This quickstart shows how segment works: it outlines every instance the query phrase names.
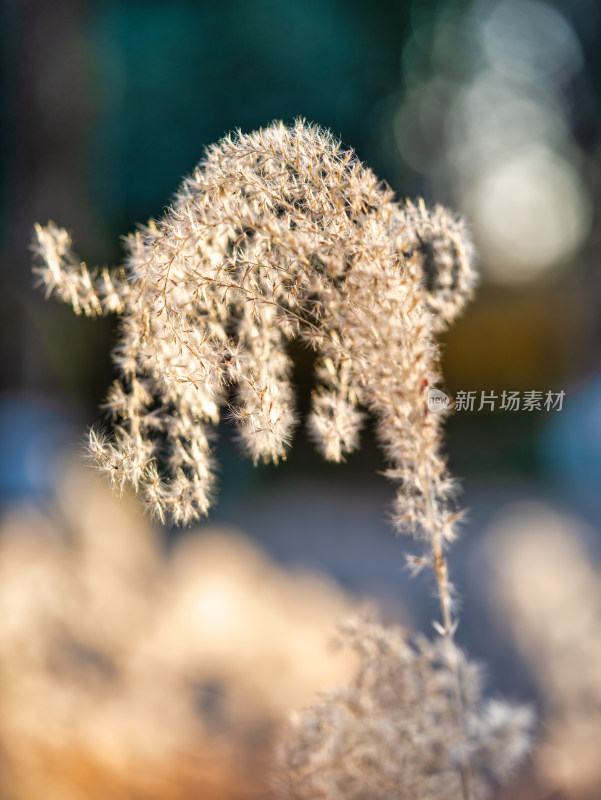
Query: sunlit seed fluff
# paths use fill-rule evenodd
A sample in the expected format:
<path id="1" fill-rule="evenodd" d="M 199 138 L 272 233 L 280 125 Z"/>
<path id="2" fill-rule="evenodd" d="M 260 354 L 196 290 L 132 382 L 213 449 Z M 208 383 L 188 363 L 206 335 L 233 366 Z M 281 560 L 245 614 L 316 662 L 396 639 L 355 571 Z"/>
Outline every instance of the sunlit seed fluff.
<path id="1" fill-rule="evenodd" d="M 429 541 L 444 534 L 432 529 L 432 512 L 440 516 L 447 507 L 445 466 L 439 450 L 441 416 L 428 412 L 427 391 L 438 383 L 438 353 L 433 334 L 455 318 L 473 292 L 472 247 L 464 224 L 440 206 L 429 212 L 422 202 L 403 204 L 328 133 L 299 120 L 291 129 L 278 123 L 254 133 L 228 136 L 208 150 L 205 158 L 181 186 L 165 216 L 128 237 L 123 271 L 90 270 L 73 255 L 69 234 L 53 225 L 36 226 L 34 245 L 42 284 L 79 313 L 94 315 L 116 312 L 122 315 L 121 336 L 114 355 L 120 377 L 107 402 L 115 428 L 111 441 L 95 440 L 90 449 L 117 486 L 141 487 L 150 507 L 162 518 L 186 522 L 207 511 L 213 482 L 206 427 L 216 423 L 235 386 L 230 414 L 238 426 L 243 446 L 255 462 L 283 459 L 296 425 L 286 340 L 297 335 L 319 352 L 318 380 L 307 429 L 325 458 L 338 461 L 357 447 L 364 407 L 376 415 L 380 439 L 397 475 L 402 477 L 394 518 L 399 529 L 409 520 L 415 533 Z"/>

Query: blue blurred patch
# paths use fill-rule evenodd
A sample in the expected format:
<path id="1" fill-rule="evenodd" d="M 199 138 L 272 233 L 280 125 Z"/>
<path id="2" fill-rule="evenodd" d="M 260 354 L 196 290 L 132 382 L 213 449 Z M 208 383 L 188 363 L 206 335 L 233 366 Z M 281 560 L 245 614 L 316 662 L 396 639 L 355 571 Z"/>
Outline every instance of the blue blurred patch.
<path id="1" fill-rule="evenodd" d="M 596 375 L 576 391 L 567 393 L 561 412 L 550 412 L 551 418 L 542 435 L 541 448 L 543 460 L 553 476 L 579 500 L 601 507 L 601 375 Z"/>
<path id="2" fill-rule="evenodd" d="M 38 398 L 15 395 L 0 396 L 0 505 L 19 499 L 36 499 L 50 495 L 55 486 L 61 460 L 68 442 L 73 440 L 73 429 L 71 421 L 61 410 Z"/>

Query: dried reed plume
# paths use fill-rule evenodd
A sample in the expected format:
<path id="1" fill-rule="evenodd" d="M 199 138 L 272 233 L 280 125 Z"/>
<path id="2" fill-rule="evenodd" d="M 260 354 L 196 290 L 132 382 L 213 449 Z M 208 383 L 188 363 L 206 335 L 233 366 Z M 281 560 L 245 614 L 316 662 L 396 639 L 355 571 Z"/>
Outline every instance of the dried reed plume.
<path id="1" fill-rule="evenodd" d="M 121 338 L 114 357 L 121 376 L 109 394 L 107 406 L 114 421 L 112 441 L 92 433 L 91 450 L 119 488 L 129 484 L 142 489 L 149 505 L 160 516 L 186 523 L 208 510 L 213 480 L 207 425 L 216 423 L 225 404 L 237 421 L 243 445 L 254 460 L 275 461 L 284 458 L 295 424 L 285 340 L 299 335 L 319 352 L 318 385 L 308 426 L 323 456 L 337 462 L 357 447 L 364 406 L 378 415 L 380 437 L 394 466 L 389 475 L 403 482 L 396 514 L 399 529 L 407 522 L 430 533 L 431 517 L 446 518 L 440 506 L 450 490 L 438 450 L 440 416 L 427 413 L 426 392 L 438 381 L 437 352 L 432 335 L 456 317 L 473 290 L 472 248 L 464 225 L 439 206 L 429 213 L 423 203 L 400 206 L 367 168 L 328 135 L 299 121 L 291 130 L 279 124 L 253 134 L 227 138 L 209 150 L 204 161 L 180 187 L 173 204 L 160 221 L 149 223 L 127 239 L 127 257 L 122 271 L 91 270 L 73 255 L 69 235 L 52 224 L 36 227 L 35 248 L 43 265 L 37 269 L 47 290 L 72 305 L 77 314 L 122 314 Z M 229 387 L 236 387 L 236 402 L 227 404 Z"/>
<path id="2" fill-rule="evenodd" d="M 53 225 L 36 226 L 35 249 L 41 265 L 36 268 L 47 291 L 72 304 L 77 314 L 122 314 L 121 334 L 114 358 L 121 376 L 112 387 L 106 404 L 114 423 L 112 439 L 91 431 L 90 451 L 120 490 L 128 484 L 142 491 L 149 507 L 161 518 L 185 524 L 208 510 L 213 484 L 209 425 L 217 423 L 221 408 L 227 406 L 237 422 L 243 444 L 255 461 L 283 459 L 295 424 L 286 340 L 297 335 L 318 351 L 318 384 L 307 426 L 323 456 L 337 462 L 357 447 L 365 407 L 378 418 L 378 433 L 391 465 L 387 475 L 400 483 L 393 519 L 399 531 L 410 531 L 430 544 L 431 555 L 416 562 L 434 567 L 440 588 L 444 629 L 449 635 L 453 625 L 443 542 L 453 540 L 457 515 L 448 503 L 454 489 L 439 448 L 442 414 L 428 411 L 427 394 L 439 381 L 438 351 L 434 336 L 459 314 L 473 290 L 472 247 L 464 223 L 439 206 L 428 212 L 423 202 L 401 204 L 350 151 L 346 151 L 327 133 L 299 121 L 290 130 L 279 123 L 253 134 L 228 137 L 211 148 L 192 176 L 184 180 L 165 216 L 127 237 L 127 258 L 122 271 L 91 270 L 72 253 L 69 234 Z M 228 393 L 234 386 L 237 399 L 229 404 Z"/>
<path id="3" fill-rule="evenodd" d="M 400 483 L 394 510 L 394 525 L 426 542 L 426 556 L 414 559 L 415 567 L 431 566 L 436 576 L 443 620 L 438 625 L 454 675 L 453 711 L 457 736 L 463 797 L 471 797 L 469 754 L 464 748 L 467 693 L 455 648 L 450 586 L 444 548 L 454 537 L 458 514 L 452 504 L 453 486 L 439 448 L 443 414 L 428 410 L 428 393 L 440 381 L 436 334 L 456 318 L 473 292 L 472 246 L 464 224 L 440 206 L 428 211 L 423 202 L 400 204 L 375 176 L 326 132 L 299 120 L 291 129 L 277 123 L 256 133 L 225 138 L 211 149 L 192 175 L 184 180 L 164 218 L 141 228 L 127 239 L 127 256 L 122 272 L 89 269 L 72 254 L 69 234 L 51 224 L 36 228 L 35 249 L 41 263 L 37 270 L 47 291 L 72 304 L 75 312 L 96 315 L 116 312 L 122 316 L 121 337 L 114 358 L 120 374 L 106 402 L 114 424 L 111 440 L 92 431 L 90 451 L 118 488 L 130 485 L 142 491 L 149 507 L 163 520 L 186 523 L 208 510 L 213 486 L 209 427 L 218 421 L 221 409 L 226 406 L 237 423 L 243 445 L 255 462 L 283 459 L 296 422 L 286 341 L 297 336 L 318 352 L 317 383 L 307 428 L 324 457 L 338 462 L 357 447 L 365 408 L 376 417 L 378 434 L 391 465 L 386 474 Z"/>

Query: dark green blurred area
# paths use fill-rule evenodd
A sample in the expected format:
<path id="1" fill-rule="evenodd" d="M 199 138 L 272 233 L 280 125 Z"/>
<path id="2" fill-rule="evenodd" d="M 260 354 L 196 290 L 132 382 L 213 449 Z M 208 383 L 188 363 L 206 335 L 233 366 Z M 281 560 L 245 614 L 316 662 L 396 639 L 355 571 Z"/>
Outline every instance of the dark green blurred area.
<path id="1" fill-rule="evenodd" d="M 120 237 L 151 216 L 158 216 L 181 179 L 202 156 L 205 147 L 236 128 L 249 131 L 278 119 L 289 122 L 299 115 L 331 129 L 403 197 L 422 194 L 430 201 L 455 202 L 453 179 L 446 186 L 408 157 L 397 111 L 424 77 L 441 70 L 440 40 L 451 63 L 445 97 L 464 80 L 481 56 L 469 34 L 474 9 L 496 5 L 483 3 L 333 0 L 210 3 L 107 0 L 102 2 L 15 0 L 2 5 L 1 24 L 3 41 L 2 148 L 1 382 L 5 397 L 25 397 L 48 404 L 75 421 L 75 428 L 94 421 L 112 374 L 110 351 L 115 335 L 115 321 L 79 319 L 55 301 L 47 302 L 33 290 L 28 245 L 33 222 L 51 219 L 73 232 L 75 249 L 89 264 L 120 262 Z M 594 7 L 584 2 L 571 5 L 551 4 L 569 19 L 585 55 L 584 65 L 562 89 L 592 207 L 591 234 L 566 269 L 543 280 L 501 288 L 486 280 L 470 312 L 443 340 L 446 385 L 452 394 L 460 389 L 567 390 L 596 369 L 600 328 L 597 311 L 600 291 L 595 228 L 599 179 L 598 57 L 593 33 L 600 30 Z M 447 423 L 451 467 L 462 476 L 502 481 L 540 474 L 539 436 L 546 423 L 542 414 L 458 414 Z M 368 430 L 362 450 L 341 467 L 322 465 L 301 434 L 288 463 L 275 471 L 267 467 L 250 479 L 251 465 L 241 466 L 227 431 L 218 452 L 226 495 L 241 478 L 262 483 L 293 472 L 334 477 L 370 475 L 385 465 Z M 422 137 L 433 164 L 444 148 L 442 110 L 428 106 L 415 121 L 414 140 L 431 114 L 430 135 Z M 299 408 L 307 410 L 311 388 L 311 355 L 294 348 Z"/>
<path id="2" fill-rule="evenodd" d="M 402 4 L 386 2 L 372 4 L 277 2 L 212 4 L 183 2 L 161 3 L 126 3 L 108 2 L 90 10 L 84 25 L 90 45 L 89 66 L 97 91 L 97 118 L 89 144 L 89 166 L 95 201 L 108 211 L 112 223 L 127 229 L 133 219 L 143 219 L 156 212 L 174 189 L 174 177 L 188 173 L 199 159 L 204 146 L 234 129 L 252 130 L 279 118 L 289 122 L 299 115 L 326 125 L 370 156 L 369 117 L 379 96 L 395 85 L 407 14 Z"/>

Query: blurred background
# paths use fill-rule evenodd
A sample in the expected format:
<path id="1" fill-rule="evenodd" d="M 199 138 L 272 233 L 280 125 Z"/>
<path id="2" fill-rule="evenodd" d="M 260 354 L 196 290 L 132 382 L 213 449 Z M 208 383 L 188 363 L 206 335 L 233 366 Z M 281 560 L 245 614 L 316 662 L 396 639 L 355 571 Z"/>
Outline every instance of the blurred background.
<path id="1" fill-rule="evenodd" d="M 550 731 L 523 784 L 524 797 L 598 796 L 601 776 L 593 754 L 584 765 L 584 743 L 601 737 L 601 663 L 586 643 L 601 636 L 601 364 L 601 227 L 601 9 L 595 0 L 371 0 L 265 0 L 222 3 L 145 0 L 7 0 L 0 9 L 3 73 L 1 90 L 0 279 L 0 550 L 5 602 L 0 695 L 13 710 L 0 730 L 0 763 L 6 761 L 1 797 L 82 797 L 110 774 L 110 797 L 185 797 L 206 778 L 202 796 L 235 796 L 222 768 L 243 751 L 253 764 L 243 791 L 261 784 L 268 727 L 339 674 L 334 667 L 300 678 L 297 661 L 328 662 L 310 636 L 333 629 L 340 614 L 367 600 L 377 601 L 382 618 L 429 632 L 437 612 L 431 584 L 403 570 L 405 542 L 395 540 L 386 515 L 394 490 L 378 473 L 387 467 L 368 427 L 360 451 L 341 466 L 321 463 L 299 427 L 289 459 L 278 468 L 254 468 L 240 457 L 228 424 L 220 427 L 216 452 L 220 468 L 220 495 L 210 520 L 212 533 L 153 530 L 129 505 L 123 519 L 100 487 L 73 489 L 72 464 L 114 374 L 110 357 L 117 321 L 82 319 L 34 289 L 29 243 L 34 222 L 52 220 L 72 232 L 75 251 L 90 264 L 118 264 L 122 236 L 163 209 L 184 174 L 190 172 L 208 146 L 226 133 L 302 116 L 329 128 L 398 193 L 450 205 L 468 218 L 477 245 L 482 279 L 476 301 L 441 342 L 447 392 L 566 391 L 561 411 L 461 411 L 448 420 L 446 445 L 451 471 L 463 481 L 469 518 L 451 559 L 463 609 L 458 641 L 488 665 L 492 689 L 538 704 Z M 189 601 L 176 567 L 191 538 L 201 550 L 212 535 L 220 542 L 206 557 L 228 585 L 247 579 L 249 594 L 258 574 L 247 566 L 258 560 L 286 594 L 277 636 L 308 644 L 252 663 L 260 674 L 291 674 L 287 694 L 275 700 L 226 670 L 235 653 L 211 661 L 194 637 L 212 641 L 200 623 L 182 623 L 188 656 L 155 631 L 168 607 L 195 608 L 219 629 L 225 608 L 249 615 L 248 601 L 231 606 L 231 592 Z M 139 738 L 138 730 L 114 720 L 138 714 L 108 691 L 116 682 L 139 713 L 139 727 L 159 727 L 163 705 L 180 709 L 171 743 L 183 784 L 162 776 L 159 790 L 123 774 L 161 743 L 138 748 L 119 762 L 108 756 Z M 119 618 L 119 609 L 102 606 L 106 594 L 133 591 L 121 564 L 138 559 L 132 528 L 141 531 L 150 574 L 134 566 L 141 593 L 158 593 L 152 609 L 134 610 L 129 632 L 104 640 L 89 619 Z M 96 695 L 114 697 L 101 733 L 84 730 L 74 746 L 66 732 Z M 74 589 L 90 529 L 117 549 L 87 560 L 95 589 Z M 294 347 L 298 409 L 307 411 L 312 384 L 312 354 Z M 133 697 L 122 688 L 138 668 L 162 683 L 164 694 Z M 260 616 L 279 602 L 276 590 L 255 611 L 254 653 L 272 627 Z M 243 720 L 223 710 L 227 687 L 256 703 Z M 321 595 L 309 581 L 323 581 L 328 601 L 299 623 L 291 609 Z M 31 765 L 31 741 L 40 735 L 36 712 L 55 720 Z M 60 771 L 55 762 L 63 748 L 77 748 L 76 768 Z M 192 698 L 203 725 L 192 736 L 184 707 Z M 189 754 L 194 737 L 214 748 L 205 761 Z M 556 607 L 567 613 L 564 639 L 554 632 L 558 617 L 542 613 Z M 573 689 L 585 663 L 591 667 L 583 689 Z M 19 663 L 31 683 L 12 683 Z M 584 614 L 578 638 L 572 635 L 578 607 Z M 569 563 L 582 580 L 564 585 Z M 101 510 L 89 526 L 83 520 L 90 506 Z M 548 662 L 565 664 L 559 674 L 547 675 Z M 238 561 L 247 578 L 233 578 Z M 250 759 L 249 740 L 262 752 Z M 298 573 L 313 577 L 297 588 Z M 250 738 L 229 733 L 251 730 Z"/>

